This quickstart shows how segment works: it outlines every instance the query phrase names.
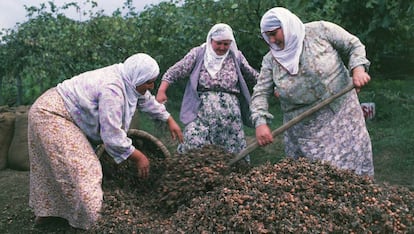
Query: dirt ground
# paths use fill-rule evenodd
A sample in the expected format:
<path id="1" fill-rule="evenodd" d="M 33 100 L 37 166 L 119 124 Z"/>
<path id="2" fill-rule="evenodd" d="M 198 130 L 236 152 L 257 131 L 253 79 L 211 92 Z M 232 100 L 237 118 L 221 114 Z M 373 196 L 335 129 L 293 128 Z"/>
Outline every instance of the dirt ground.
<path id="1" fill-rule="evenodd" d="M 44 233 L 44 230 L 34 228 L 33 224 L 34 216 L 28 205 L 29 193 L 29 171 L 19 171 L 8 169 L 0 171 L 0 210 L 1 214 L 0 225 L 0 233 Z"/>
<path id="2" fill-rule="evenodd" d="M 96 232 L 77 230 L 72 228 L 64 222 L 59 222 L 42 227 L 34 227 L 34 220 L 35 216 L 29 206 L 29 171 L 19 171 L 8 169 L 5 170 L 0 170 L 0 212 L 0 233 L 4 234 L 9 233 L 29 233 L 33 234 L 54 233 L 94 233 Z M 107 186 L 115 186 L 112 184 L 103 187 L 106 192 L 107 197 L 110 197 L 111 202 L 117 199 L 112 196 L 120 191 L 120 190 L 115 189 L 108 192 Z M 155 217 L 144 210 L 134 210 L 134 215 L 145 217 Z M 145 198 L 141 197 L 137 197 L 136 202 L 141 203 Z M 119 214 L 118 218 L 122 219 L 122 216 L 128 217 L 128 214 Z M 123 205 L 124 201 L 119 201 L 115 206 Z M 126 193 L 119 196 L 125 199 L 127 197 Z M 108 230 L 112 227 L 104 227 Z M 111 213 L 109 218 L 113 218 Z M 114 220 L 115 223 L 118 220 Z M 112 225 L 111 223 L 107 225 Z"/>

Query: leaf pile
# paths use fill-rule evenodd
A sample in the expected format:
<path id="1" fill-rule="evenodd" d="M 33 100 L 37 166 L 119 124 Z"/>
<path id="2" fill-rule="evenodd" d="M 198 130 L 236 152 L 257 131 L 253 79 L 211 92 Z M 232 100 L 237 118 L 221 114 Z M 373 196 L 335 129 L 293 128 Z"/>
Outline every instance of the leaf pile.
<path id="1" fill-rule="evenodd" d="M 117 165 L 111 156 L 104 152 L 100 158 L 104 177 L 103 183 L 110 183 L 107 181 L 111 181 L 113 186 L 121 188 L 129 187 L 137 189 L 137 193 L 144 193 L 151 192 L 158 188 L 160 179 L 163 173 L 166 171 L 165 166 L 165 157 L 160 149 L 156 146 L 154 142 L 140 138 L 133 138 L 133 145 L 147 156 L 150 162 L 150 174 L 148 179 L 139 179 L 136 165 L 130 160 L 126 160 Z"/>
<path id="2" fill-rule="evenodd" d="M 172 230 L 177 230 L 188 233 L 196 232 L 275 233 L 294 233 L 321 232 L 334 233 L 344 232 L 365 233 L 369 232 L 380 233 L 412 233 L 414 229 L 414 194 L 406 189 L 384 185 L 380 186 L 374 183 L 371 179 L 357 176 L 350 172 L 336 169 L 326 164 L 315 162 L 310 162 L 304 158 L 297 160 L 286 159 L 275 165 L 266 164 L 256 168 L 246 175 L 234 174 L 230 175 L 223 186 L 202 197 L 195 198 L 189 206 L 181 209 L 171 218 L 173 225 Z"/>
<path id="3" fill-rule="evenodd" d="M 358 176 L 344 170 L 339 170 L 321 162 L 310 162 L 304 158 L 297 160 L 285 159 L 276 164 L 267 164 L 246 170 L 235 171 L 225 165 L 232 156 L 219 149 L 210 146 L 184 155 L 176 155 L 163 161 L 165 170 L 156 181 L 158 186 L 152 190 L 134 186 L 121 186 L 117 181 L 106 179 L 104 183 L 105 194 L 103 216 L 95 231 L 109 233 L 141 233 L 145 232 L 168 233 L 307 233 L 315 232 L 386 233 L 414 233 L 414 193 L 403 187 L 391 186 L 387 184 L 377 184 L 369 178 Z"/>
<path id="4" fill-rule="evenodd" d="M 165 160 L 166 171 L 162 176 L 160 182 L 160 186 L 158 190 L 158 196 L 160 204 L 159 208 L 164 210 L 166 212 L 175 212 L 177 208 L 184 205 L 185 206 L 195 197 L 202 196 L 220 186 L 227 180 L 227 176 L 233 169 L 227 165 L 228 161 L 235 156 L 219 148 L 212 145 L 207 145 L 200 149 L 192 150 L 184 155 L 178 155 Z M 243 170 L 242 169 L 248 170 L 248 166 L 241 163 L 235 165 L 235 169 Z"/>

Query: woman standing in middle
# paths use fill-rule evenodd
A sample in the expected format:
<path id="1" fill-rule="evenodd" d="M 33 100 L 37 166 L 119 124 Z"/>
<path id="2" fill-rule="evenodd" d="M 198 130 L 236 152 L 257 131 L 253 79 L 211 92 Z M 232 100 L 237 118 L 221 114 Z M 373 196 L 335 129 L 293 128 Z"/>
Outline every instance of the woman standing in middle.
<path id="1" fill-rule="evenodd" d="M 250 95 L 245 78 L 255 84 L 259 73 L 247 63 L 246 59 L 238 48 L 231 27 L 226 24 L 217 24 L 212 27 L 207 36 L 206 43 L 192 49 L 178 62 L 167 70 L 162 79 L 156 98 L 161 103 L 167 101 L 166 91 L 171 84 L 182 78 L 189 77 L 181 106 L 180 119 L 185 125 L 184 136 L 184 142 L 179 145 L 177 150 L 180 154 L 192 149 L 200 148 L 205 145 L 214 144 L 222 147 L 231 153 L 238 153 L 246 147 L 245 134 L 243 128 L 243 123 L 251 127 L 249 106 Z"/>

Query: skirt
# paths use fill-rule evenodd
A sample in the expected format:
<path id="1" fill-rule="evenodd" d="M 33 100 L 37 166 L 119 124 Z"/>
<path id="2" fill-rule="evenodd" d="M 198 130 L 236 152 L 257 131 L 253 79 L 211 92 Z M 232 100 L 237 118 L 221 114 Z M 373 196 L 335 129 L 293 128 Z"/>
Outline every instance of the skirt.
<path id="1" fill-rule="evenodd" d="M 359 175 L 363 175 L 374 176 L 374 171 L 372 149 L 370 138 L 356 92 L 353 90 L 344 100 L 339 110 L 334 111 L 330 107 L 326 107 L 315 113 L 303 121 L 293 126 L 285 132 L 284 137 L 286 155 L 290 157 L 305 157 L 311 160 L 318 160 L 323 162 L 327 162 L 339 168 L 344 169 L 351 170 Z"/>
<path id="2" fill-rule="evenodd" d="M 224 148 L 227 152 L 236 154 L 245 149 L 246 143 L 241 114 L 240 105 L 237 96 L 235 95 L 224 92 L 209 91 L 209 92 L 200 92 L 201 105 L 198 111 L 197 118 L 185 126 L 183 133 L 184 137 L 184 143 L 180 144 L 177 149 L 178 153 L 184 153 L 192 149 L 198 149 L 205 145 L 215 145 Z M 249 157 L 247 156 L 245 161 L 249 161 Z"/>
<path id="3" fill-rule="evenodd" d="M 30 191 L 29 204 L 36 216 L 44 217 L 51 216 L 65 218 L 72 227 L 86 230 L 92 228 L 99 218 L 103 200 L 103 192 L 101 186 L 103 173 L 100 162 L 86 136 L 74 123 L 67 110 L 62 99 L 54 87 L 38 98 L 29 111 L 28 124 L 28 135 L 30 166 Z"/>

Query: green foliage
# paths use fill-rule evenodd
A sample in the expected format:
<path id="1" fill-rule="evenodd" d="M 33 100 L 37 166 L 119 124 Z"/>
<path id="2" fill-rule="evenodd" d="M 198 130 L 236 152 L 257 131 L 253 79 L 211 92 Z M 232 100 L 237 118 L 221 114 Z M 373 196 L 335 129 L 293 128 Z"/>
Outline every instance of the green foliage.
<path id="1" fill-rule="evenodd" d="M 412 177 L 412 172 L 414 169 L 414 141 L 412 136 L 414 136 L 414 129 L 412 123 L 414 116 L 414 93 L 412 92 L 413 80 L 374 80 L 369 86 L 360 93 L 360 102 L 374 102 L 376 106 L 376 116 L 373 120 L 366 122 L 371 136 L 374 154 L 374 162 L 376 169 L 376 178 L 380 181 L 386 181 L 395 184 L 399 184 L 414 189 L 414 181 Z"/>
<path id="2" fill-rule="evenodd" d="M 352 33 L 356 34 L 366 44 L 368 56 L 372 62 L 371 73 L 391 76 L 395 76 L 408 69 L 412 71 L 414 54 L 413 40 L 414 36 L 414 3 L 409 1 L 385 0 L 352 1 L 348 0 L 315 0 L 311 1 L 299 0 L 172 0 L 148 7 L 143 12 L 137 12 L 132 5 L 132 0 L 126 0 L 120 9 L 115 10 L 111 16 L 104 15 L 102 11 L 94 12 L 99 3 L 91 0 L 84 0 L 81 6 L 72 2 L 57 7 L 52 0 L 37 7 L 33 6 L 27 7 L 28 20 L 12 29 L 8 29 L 1 34 L 0 55 L 0 105 L 11 105 L 30 104 L 45 90 L 72 76 L 85 71 L 123 61 L 127 57 L 138 52 L 144 52 L 153 56 L 160 63 L 161 75 L 172 65 L 180 59 L 192 48 L 203 43 L 209 30 L 214 24 L 222 22 L 228 24 L 233 28 L 238 45 L 252 66 L 259 70 L 263 55 L 269 50 L 260 37 L 259 23 L 262 15 L 269 9 L 276 6 L 288 7 L 305 22 L 320 19 L 332 21 L 341 25 Z M 79 18 L 89 19 L 86 21 L 78 21 L 67 18 L 62 12 L 70 7 L 79 11 Z M 181 82 L 171 96 L 180 98 L 185 82 Z"/>
<path id="3" fill-rule="evenodd" d="M 301 17 L 307 21 L 318 20 L 322 19 L 334 22 L 340 25 L 352 33 L 358 36 L 366 46 L 368 56 L 372 62 L 374 71 L 383 75 L 395 76 L 396 73 L 403 72 L 409 70 L 413 71 L 411 67 L 414 61 L 414 41 L 411 39 L 414 38 L 414 4 L 412 1 L 390 0 L 315 0 L 307 6 Z M 394 68 L 401 69 L 396 72 Z"/>

